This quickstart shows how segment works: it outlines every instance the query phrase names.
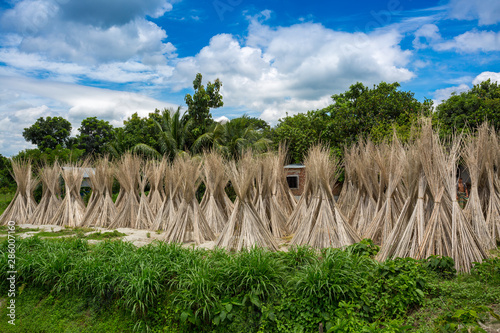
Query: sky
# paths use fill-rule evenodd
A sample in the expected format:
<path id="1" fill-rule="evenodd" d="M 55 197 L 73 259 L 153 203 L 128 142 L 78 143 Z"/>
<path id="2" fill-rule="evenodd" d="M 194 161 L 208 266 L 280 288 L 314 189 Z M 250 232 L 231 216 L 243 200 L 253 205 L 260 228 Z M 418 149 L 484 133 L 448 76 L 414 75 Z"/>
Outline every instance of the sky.
<path id="1" fill-rule="evenodd" d="M 72 122 L 74 136 L 83 119 L 94 116 L 119 126 L 134 113 L 144 116 L 156 109 L 185 107 L 184 94 L 193 93 L 192 83 L 197 73 L 202 73 L 204 84 L 219 78 L 222 82 L 223 107 L 212 110 L 213 118 L 233 118 L 245 114 L 263 119 L 274 125 L 284 116 L 323 108 L 332 103 L 331 95 L 346 91 L 357 81 L 371 87 L 381 82 L 400 82 L 402 90 L 414 92 L 418 100 L 432 99 L 436 104 L 448 98 L 452 92 L 464 92 L 485 79 L 500 81 L 500 0 L 458 0 L 436 1 L 419 0 L 297 1 L 212 0 L 204 1 L 179 0 L 4 0 L 0 2 L 0 155 L 11 156 L 22 150 L 35 147 L 22 138 L 23 129 L 30 126 L 40 117 L 61 116 Z"/>

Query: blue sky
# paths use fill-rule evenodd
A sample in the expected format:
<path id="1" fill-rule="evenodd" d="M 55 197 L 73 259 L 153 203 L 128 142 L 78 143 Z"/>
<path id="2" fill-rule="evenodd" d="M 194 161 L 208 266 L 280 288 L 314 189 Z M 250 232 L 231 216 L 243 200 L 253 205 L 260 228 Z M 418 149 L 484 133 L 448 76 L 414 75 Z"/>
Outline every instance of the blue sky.
<path id="1" fill-rule="evenodd" d="M 284 7 L 282 1 L 216 0 L 203 1 L 127 0 L 8 0 L 0 2 L 0 153 L 9 156 L 32 146 L 22 138 L 22 131 L 40 117 L 61 116 L 72 122 L 75 134 L 82 119 L 92 116 L 107 120 L 117 127 L 135 111 L 144 116 L 156 108 L 184 106 L 183 95 L 192 92 L 192 82 L 197 72 L 203 73 L 204 83 L 221 78 L 225 106 L 213 111 L 214 117 L 233 117 L 246 113 L 276 124 L 278 119 L 286 115 L 324 107 L 331 103 L 330 95 L 345 91 L 358 80 L 369 86 L 383 81 L 400 83 L 403 90 L 411 90 L 419 100 L 432 99 L 438 103 L 454 91 L 461 92 L 486 79 L 500 81 L 500 0 L 457 0 L 435 1 L 399 0 L 369 1 L 288 1 Z"/>

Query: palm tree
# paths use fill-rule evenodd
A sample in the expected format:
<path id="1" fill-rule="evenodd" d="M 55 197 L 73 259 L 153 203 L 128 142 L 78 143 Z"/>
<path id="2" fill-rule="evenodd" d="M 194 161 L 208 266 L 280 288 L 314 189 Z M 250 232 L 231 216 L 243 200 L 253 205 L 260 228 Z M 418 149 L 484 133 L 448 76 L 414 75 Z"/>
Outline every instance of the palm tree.
<path id="1" fill-rule="evenodd" d="M 160 158 L 165 155 L 170 157 L 172 159 L 178 154 L 185 152 L 187 149 L 186 145 L 188 136 L 193 123 L 188 117 L 186 113 L 181 114 L 181 107 L 179 106 L 175 112 L 173 109 L 165 109 L 162 111 L 160 119 L 152 119 L 156 127 L 158 136 L 158 149 L 155 148 L 143 143 L 138 144 L 133 147 L 133 151 Z"/>
<path id="2" fill-rule="evenodd" d="M 214 123 L 207 132 L 198 137 L 193 144 L 193 150 L 198 151 L 208 147 L 213 149 L 221 153 L 226 157 L 231 158 L 238 158 L 246 149 L 251 148 L 256 151 L 263 151 L 271 144 L 271 140 L 264 137 L 260 130 L 256 130 L 250 119 L 246 114 L 241 117 L 235 118 L 223 124 L 219 123 Z"/>

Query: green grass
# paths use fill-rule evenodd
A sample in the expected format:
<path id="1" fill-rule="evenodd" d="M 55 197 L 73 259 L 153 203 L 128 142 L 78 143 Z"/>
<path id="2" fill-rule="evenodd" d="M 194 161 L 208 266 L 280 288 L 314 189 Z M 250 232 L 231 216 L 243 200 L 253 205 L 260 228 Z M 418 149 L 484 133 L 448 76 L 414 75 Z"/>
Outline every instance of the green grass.
<path id="1" fill-rule="evenodd" d="M 130 330 L 143 331 L 148 327 L 152 332 L 316 332 L 320 323 L 335 332 L 456 332 L 457 321 L 474 328 L 478 320 L 488 317 L 488 308 L 500 303 L 500 259 L 492 259 L 474 268 L 473 273 L 444 278 L 442 267 L 411 259 L 397 259 L 379 263 L 370 258 L 378 250 L 367 241 L 343 250 L 336 249 L 316 250 L 306 247 L 291 247 L 289 252 L 270 252 L 259 248 L 234 253 L 219 249 L 206 250 L 155 241 L 140 248 L 120 240 L 105 240 L 94 245 L 80 237 L 46 239 L 36 236 L 16 241 L 16 268 L 18 272 L 18 286 L 25 285 L 29 297 L 20 308 L 19 319 L 33 312 L 33 318 L 19 323 L 18 332 L 43 332 L 78 331 L 75 326 L 87 331 L 117 332 Z M 7 244 L 4 240 L 0 245 L 0 290 L 7 290 Z M 123 322 L 113 321 L 115 317 L 126 318 Z M 49 319 L 41 318 L 45 312 Z M 98 233 L 101 238 L 107 233 Z"/>
<path id="2" fill-rule="evenodd" d="M 65 228 L 58 231 L 45 231 L 39 232 L 38 231 L 37 236 L 42 237 L 57 237 L 75 235 L 80 237 L 84 237 L 84 234 L 96 230 L 92 228 L 82 227 L 77 228 L 65 227 Z"/>
<path id="3" fill-rule="evenodd" d="M 117 238 L 122 237 L 127 235 L 124 233 L 119 232 L 116 230 L 115 230 L 111 232 L 107 232 L 101 233 L 100 231 L 86 236 L 85 238 L 89 240 L 104 240 L 113 238 Z"/>
<path id="4" fill-rule="evenodd" d="M 93 332 L 97 333 L 108 332 L 132 332 L 135 323 L 128 314 L 121 310 L 117 302 L 111 302 L 105 306 L 96 303 L 90 298 L 77 293 L 61 294 L 56 295 L 48 294 L 42 290 L 33 288 L 26 287 L 16 298 L 16 326 L 8 324 L 7 320 L 0 320 L 0 332 L 48 332 L 52 333 L 63 332 Z M 4 305 L 0 310 L 0 317 L 7 318 L 7 310 Z"/>

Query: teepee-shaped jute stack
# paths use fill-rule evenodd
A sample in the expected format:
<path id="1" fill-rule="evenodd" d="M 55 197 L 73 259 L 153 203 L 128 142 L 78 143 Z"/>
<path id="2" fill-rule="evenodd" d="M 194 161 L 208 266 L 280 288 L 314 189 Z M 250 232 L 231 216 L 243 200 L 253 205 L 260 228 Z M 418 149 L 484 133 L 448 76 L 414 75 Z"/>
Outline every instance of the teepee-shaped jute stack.
<path id="1" fill-rule="evenodd" d="M 116 178 L 120 184 L 120 192 L 119 197 L 121 196 L 120 202 L 116 201 L 117 214 L 108 228 L 132 228 L 135 224 L 137 219 L 139 207 L 139 191 L 138 176 L 141 170 L 141 159 L 134 155 L 127 153 L 117 162 L 115 173 Z"/>
<path id="2" fill-rule="evenodd" d="M 500 146 L 498 141 L 498 137 L 495 131 L 490 129 L 490 135 L 489 139 L 485 169 L 486 169 L 489 194 L 486 216 L 486 223 L 490 232 L 490 234 L 494 240 L 500 241 L 500 184 L 499 179 L 494 170 L 500 168 Z"/>
<path id="3" fill-rule="evenodd" d="M 336 247 L 337 248 L 350 245 L 360 241 L 359 237 L 336 206 L 331 187 L 332 181 L 338 177 L 339 169 L 339 163 L 331 158 L 329 152 L 325 147 L 319 146 L 313 146 L 309 151 L 305 163 L 313 190 L 313 194 L 308 209 L 305 220 L 299 228 L 292 239 L 291 244 L 298 245 L 309 245 L 316 248 Z"/>
<path id="4" fill-rule="evenodd" d="M 80 190 L 85 170 L 84 172 L 85 167 L 81 164 L 70 164 L 65 167 L 63 167 L 61 172 L 65 185 L 65 195 L 62 202 L 50 223 L 51 224 L 62 226 L 77 227 L 81 226 L 86 207 L 80 195 Z"/>
<path id="5" fill-rule="evenodd" d="M 145 193 L 145 189 L 148 182 L 147 174 L 146 169 L 137 176 L 139 177 L 138 181 L 141 195 L 140 196 L 138 211 L 135 220 L 131 226 L 135 229 L 152 229 L 154 222 L 155 217 L 152 210 L 150 205 L 149 200 Z"/>
<path id="6" fill-rule="evenodd" d="M 13 170 L 12 175 L 17 184 L 17 188 L 14 197 L 0 218 L 0 224 L 5 226 L 9 221 L 13 221 L 18 224 L 27 222 L 37 207 L 36 202 L 33 196 L 33 192 L 38 182 L 38 181 L 32 174 L 31 160 L 11 160 Z"/>
<path id="7" fill-rule="evenodd" d="M 255 180 L 258 166 L 256 161 L 252 157 L 251 153 L 247 152 L 238 162 L 230 161 L 227 170 L 230 179 L 237 196 L 233 211 L 231 215 L 228 223 L 223 230 L 216 243 L 217 246 L 226 248 L 228 250 L 240 250 L 244 248 L 250 248 L 254 246 L 267 248 L 271 250 L 277 250 L 278 246 L 268 227 L 264 223 L 257 212 L 253 204 L 250 190 Z"/>
<path id="8" fill-rule="evenodd" d="M 417 144 L 410 146 L 407 151 L 406 158 L 404 162 L 405 170 L 405 174 L 403 177 L 403 186 L 399 187 L 405 192 L 406 200 L 396 223 L 391 233 L 377 256 L 377 260 L 382 261 L 392 257 L 408 257 L 417 258 L 424 234 L 425 228 L 425 212 L 424 207 L 427 184 L 418 156 L 420 155 Z"/>
<path id="9" fill-rule="evenodd" d="M 182 202 L 177 210 L 172 222 L 168 226 L 164 237 L 164 241 L 181 243 L 186 242 L 193 242 L 200 244 L 216 239 L 202 212 L 195 194 L 201 182 L 201 162 L 189 156 L 178 156 L 175 162 L 181 171 L 181 178 Z"/>
<path id="10" fill-rule="evenodd" d="M 229 216 L 227 211 L 224 207 L 226 204 L 226 198 L 227 196 L 224 190 L 226 184 L 228 180 L 227 175 L 225 172 L 223 156 L 215 152 L 205 152 L 203 158 L 203 167 L 202 174 L 206 189 L 202 201 L 200 205 L 204 215 L 212 231 L 216 234 L 220 234 L 227 223 Z"/>
<path id="11" fill-rule="evenodd" d="M 397 204 L 395 196 L 398 192 L 396 190 L 402 179 L 404 170 L 403 163 L 405 159 L 405 152 L 401 144 L 394 134 L 393 140 L 389 148 L 388 154 L 381 154 L 377 155 L 377 161 L 379 165 L 379 169 L 382 170 L 381 177 L 387 177 L 386 189 L 384 194 L 380 193 L 385 199 L 377 213 L 366 230 L 363 238 L 369 238 L 379 244 L 384 244 L 396 223 L 401 212 Z M 383 158 L 387 155 L 388 158 Z"/>
<path id="12" fill-rule="evenodd" d="M 497 247 L 494 239 L 491 235 L 486 222 L 478 189 L 478 184 L 482 174 L 485 170 L 487 155 L 487 150 L 492 149 L 488 146 L 489 140 L 489 136 L 487 124 L 485 122 L 478 130 L 475 136 L 471 134 L 465 138 L 463 153 L 462 155 L 468 168 L 471 182 L 471 188 L 468 201 L 465 212 L 467 219 L 472 225 L 477 236 L 482 245 L 486 249 L 493 249 Z"/>
<path id="13" fill-rule="evenodd" d="M 56 161 L 52 166 L 46 164 L 44 167 L 39 170 L 39 176 L 42 182 L 43 188 L 42 197 L 32 216 L 29 218 L 28 223 L 33 224 L 45 225 L 50 223 L 54 215 L 57 211 L 62 201 L 60 197 L 60 174 L 61 170 L 59 165 Z"/>
<path id="14" fill-rule="evenodd" d="M 164 177 L 164 183 L 165 195 L 162 203 L 155 218 L 155 220 L 152 230 L 167 230 L 169 225 L 174 222 L 174 218 L 179 204 L 178 201 L 178 194 L 181 183 L 181 178 L 182 172 L 179 163 L 171 164 L 165 162 L 163 171 Z"/>
<path id="15" fill-rule="evenodd" d="M 164 186 L 163 188 L 165 174 L 164 173 L 165 167 L 167 163 L 166 157 L 160 161 L 152 160 L 146 162 L 145 171 L 150 187 L 149 195 L 147 196 L 149 205 L 153 215 L 156 217 L 161 207 L 164 200 L 165 195 Z"/>
<path id="16" fill-rule="evenodd" d="M 90 172 L 89 176 L 92 189 L 92 194 L 89 200 L 83 221 L 83 225 L 88 226 L 102 227 L 105 228 L 111 224 L 117 213 L 115 205 L 112 199 L 112 188 L 114 177 L 113 178 L 114 171 L 106 157 L 101 159 L 100 159 L 95 163 L 94 172 Z"/>

